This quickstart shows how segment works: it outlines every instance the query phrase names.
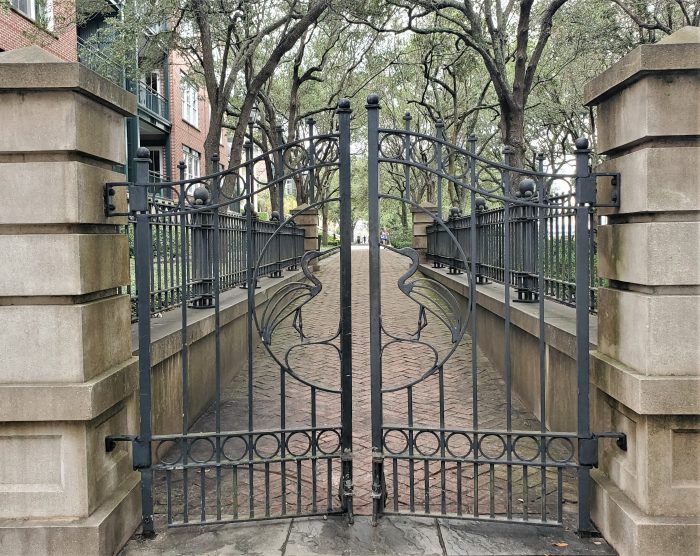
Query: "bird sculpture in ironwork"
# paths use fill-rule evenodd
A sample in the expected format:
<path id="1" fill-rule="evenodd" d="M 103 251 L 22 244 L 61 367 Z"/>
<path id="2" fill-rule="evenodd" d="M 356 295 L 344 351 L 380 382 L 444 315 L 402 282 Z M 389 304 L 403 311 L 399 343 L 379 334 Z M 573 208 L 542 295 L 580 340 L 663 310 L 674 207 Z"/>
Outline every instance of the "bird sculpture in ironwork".
<path id="1" fill-rule="evenodd" d="M 301 262 L 301 270 L 310 283 L 297 281 L 286 284 L 277 290 L 268 301 L 259 322 L 259 328 L 263 344 L 269 347 L 272 343 L 272 339 L 276 330 L 288 316 L 294 315 L 292 326 L 298 333 L 301 342 L 308 342 L 308 337 L 304 334 L 303 327 L 302 308 L 321 292 L 322 284 L 314 274 L 308 268 L 310 261 L 321 255 L 321 251 L 308 251 L 303 256 Z"/>
<path id="2" fill-rule="evenodd" d="M 399 289 L 414 302 L 419 305 L 418 326 L 416 331 L 412 336 L 415 340 L 419 340 L 422 330 L 428 325 L 427 313 L 431 314 L 444 324 L 450 332 L 452 345 L 459 342 L 465 330 L 466 324 L 466 319 L 460 303 L 454 294 L 447 288 L 434 280 L 426 278 L 418 278 L 408 281 L 418 271 L 419 259 L 418 253 L 410 247 L 399 249 L 387 247 L 388 249 L 405 256 L 412 260 L 408 271 L 399 278 L 397 284 Z"/>

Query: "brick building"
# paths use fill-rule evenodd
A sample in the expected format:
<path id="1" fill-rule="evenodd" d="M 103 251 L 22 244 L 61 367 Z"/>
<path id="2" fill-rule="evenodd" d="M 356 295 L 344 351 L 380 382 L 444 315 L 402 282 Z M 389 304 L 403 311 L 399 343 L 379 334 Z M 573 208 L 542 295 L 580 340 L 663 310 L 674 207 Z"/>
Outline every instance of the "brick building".
<path id="1" fill-rule="evenodd" d="M 179 179 L 177 165 L 182 159 L 187 163 L 186 178 L 196 177 L 205 171 L 204 142 L 209 127 L 209 109 L 205 91 L 187 79 L 187 67 L 183 59 L 173 52 L 164 53 L 161 67 L 142 76 L 138 83 L 127 82 L 121 68 L 105 59 L 103 54 L 90 46 L 89 38 L 104 24 L 107 18 L 118 14 L 118 4 L 109 0 L 105 0 L 108 10 L 76 25 L 75 0 L 11 0 L 9 9 L 0 9 L 0 52 L 35 44 L 69 63 L 78 61 L 138 95 L 138 118 L 132 118 L 127 127 L 128 150 L 131 159 L 139 146 L 148 147 L 152 159 L 150 178 L 155 182 Z M 221 163 L 225 166 L 229 155 L 225 139 L 222 135 L 220 154 Z"/>
<path id="2" fill-rule="evenodd" d="M 70 25 L 70 21 L 75 21 L 75 4 L 73 0 L 9 0 L 9 8 L 4 9 L 0 6 L 0 51 L 5 51 L 36 44 L 65 61 L 77 61 L 77 30 L 75 24 Z"/>

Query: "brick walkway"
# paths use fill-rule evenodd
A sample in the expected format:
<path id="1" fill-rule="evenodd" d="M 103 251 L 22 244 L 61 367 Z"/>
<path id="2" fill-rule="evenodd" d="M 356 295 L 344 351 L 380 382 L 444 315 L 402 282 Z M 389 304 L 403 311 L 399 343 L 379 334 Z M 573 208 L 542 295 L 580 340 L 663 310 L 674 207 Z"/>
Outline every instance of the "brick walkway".
<path id="1" fill-rule="evenodd" d="M 368 248 L 358 247 L 352 249 L 353 279 L 353 401 L 354 509 L 357 514 L 371 514 L 371 444 L 369 355 Z M 311 507 L 337 509 L 336 492 L 341 467 L 337 459 L 330 463 L 322 460 L 312 465 L 308 460 L 295 469 L 293 463 L 286 464 L 286 486 L 283 490 L 281 464 L 255 466 L 253 494 L 257 516 L 264 515 L 266 506 L 273 517 L 281 511 L 283 491 L 286 511 L 293 514 L 298 506 L 308 512 Z M 313 344 L 293 349 L 288 362 L 302 379 L 332 389 L 339 389 L 339 361 L 336 349 L 328 345 L 313 345 L 314 341 L 333 336 L 337 331 L 339 310 L 339 259 L 336 255 L 322 262 L 318 275 L 324 290 L 303 309 L 303 328 Z M 445 427 L 468 428 L 472 427 L 471 343 L 467 334 L 443 370 Z M 398 336 L 408 336 L 416 330 L 419 308 L 396 287 L 397 278 L 408 268 L 408 258 L 382 250 L 382 314 L 385 329 Z M 255 349 L 254 398 L 254 429 L 281 429 L 280 369 L 261 344 Z M 505 384 L 500 374 L 479 351 L 478 356 L 478 413 L 480 429 L 505 429 L 506 420 Z M 396 386 L 418 378 L 431 363 L 432 356 L 428 348 L 394 344 L 386 348 L 383 357 L 383 386 Z M 222 394 L 221 414 L 222 430 L 246 430 L 248 424 L 247 381 L 244 375 L 226 386 Z M 438 427 L 440 400 L 437 373 L 413 388 L 413 417 L 415 426 Z M 286 375 L 285 428 L 308 427 L 312 424 L 310 388 Z M 495 513 L 505 512 L 506 466 L 486 466 L 480 466 L 479 511 L 488 514 L 489 495 L 495 500 Z M 443 471 L 437 461 L 429 465 L 430 503 L 433 512 L 439 509 L 444 490 L 440 488 L 441 473 L 445 476 L 444 502 L 449 513 L 456 512 L 456 464 L 448 464 Z M 216 512 L 216 470 L 189 476 L 189 515 L 196 521 L 200 520 L 200 492 L 205 491 L 207 519 L 213 519 Z M 250 499 L 247 466 L 235 471 L 238 490 L 235 509 L 231 503 L 234 476 L 225 472 L 218 482 L 225 515 L 237 511 L 247 517 Z M 400 510 L 408 509 L 408 462 L 398 462 L 396 487 L 390 474 L 392 461 L 386 460 L 389 510 L 395 505 Z M 340 427 L 340 395 L 316 391 L 316 426 Z M 384 395 L 384 424 L 407 425 L 407 394 L 403 390 Z M 429 315 L 429 324 L 420 337 L 442 354 L 451 346 L 445 327 Z M 539 430 L 539 422 L 524 410 L 521 403 L 513 397 L 512 425 L 514 430 Z M 465 513 L 473 511 L 473 466 L 465 464 L 460 470 L 462 486 L 462 508 Z M 272 349 L 278 356 L 299 341 L 290 327 L 273 335 Z M 528 472 L 528 504 L 534 515 L 539 504 L 540 471 Z M 564 474 L 565 513 L 575 511 L 575 490 L 572 475 Z M 416 508 L 419 513 L 424 502 L 424 467 L 415 468 Z M 214 431 L 215 410 L 213 406 L 194 424 L 193 431 Z M 156 513 L 166 510 L 165 475 L 156 476 Z M 556 510 L 556 474 L 548 473 L 547 504 L 550 518 Z M 181 508 L 183 495 L 182 476 L 172 474 L 172 508 Z M 514 505 L 522 504 L 523 471 L 517 468 L 512 476 Z M 271 436 L 261 438 L 256 447 L 260 455 L 275 453 L 277 441 Z M 289 451 L 302 454 L 310 442 L 301 434 L 289 439 Z M 332 452 L 339 439 L 330 431 L 319 438 L 318 446 Z M 415 444 L 428 448 L 437 440 L 424 434 Z M 396 434 L 388 442 L 398 452 L 405 439 Z M 229 454 L 244 447 L 232 441 L 226 445 Z M 466 450 L 457 440 L 449 445 L 455 453 Z M 191 453 L 206 452 L 209 448 L 201 442 Z M 313 481 L 316 480 L 317 500 L 312 500 Z M 490 493 L 488 484 L 493 484 L 494 495 Z"/>

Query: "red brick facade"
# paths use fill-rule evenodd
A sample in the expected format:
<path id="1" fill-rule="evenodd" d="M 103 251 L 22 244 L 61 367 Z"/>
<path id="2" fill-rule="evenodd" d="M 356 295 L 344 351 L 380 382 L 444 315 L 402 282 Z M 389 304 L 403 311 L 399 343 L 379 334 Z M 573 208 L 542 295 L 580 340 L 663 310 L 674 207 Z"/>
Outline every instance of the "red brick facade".
<path id="1" fill-rule="evenodd" d="M 181 57 L 174 53 L 170 57 L 169 69 L 170 73 L 170 115 L 172 124 L 171 135 L 171 145 L 173 177 L 176 177 L 178 163 L 183 159 L 183 146 L 189 147 L 200 154 L 200 164 L 201 174 L 205 174 L 204 143 L 209 126 L 209 107 L 204 88 L 199 88 L 198 113 L 198 123 L 195 127 L 183 119 L 182 92 L 181 86 L 183 75 L 187 72 L 187 67 Z M 228 156 L 228 147 L 222 143 L 219 154 L 222 165 L 227 166 Z"/>
<path id="2" fill-rule="evenodd" d="M 10 50 L 33 44 L 36 44 L 66 61 L 74 62 L 78 60 L 77 45 L 77 29 L 75 23 L 75 0 L 54 0 L 54 14 L 56 33 L 48 32 L 23 15 L 13 9 L 0 9 L 0 50 Z M 170 144 L 172 179 L 178 179 L 177 165 L 183 158 L 183 145 L 200 154 L 200 175 L 205 173 L 204 143 L 209 124 L 209 108 L 204 89 L 200 88 L 198 98 L 198 122 L 194 126 L 183 119 L 181 80 L 188 67 L 178 53 L 171 53 L 169 62 L 170 106 L 169 116 L 171 121 Z M 159 145 L 163 151 L 163 159 L 161 163 L 161 170 L 164 176 L 169 165 L 166 159 L 165 136 L 158 138 L 152 136 L 147 140 L 142 140 L 141 145 L 154 147 Z M 221 143 L 220 154 L 221 165 L 227 166 L 228 156 L 227 144 Z"/>
<path id="3" fill-rule="evenodd" d="M 77 61 L 77 35 L 75 23 L 75 5 L 73 0 L 54 0 L 54 9 L 55 31 L 51 32 L 44 30 L 34 22 L 17 11 L 0 7 L 0 51 L 5 51 L 36 44 L 64 60 L 72 62 Z"/>

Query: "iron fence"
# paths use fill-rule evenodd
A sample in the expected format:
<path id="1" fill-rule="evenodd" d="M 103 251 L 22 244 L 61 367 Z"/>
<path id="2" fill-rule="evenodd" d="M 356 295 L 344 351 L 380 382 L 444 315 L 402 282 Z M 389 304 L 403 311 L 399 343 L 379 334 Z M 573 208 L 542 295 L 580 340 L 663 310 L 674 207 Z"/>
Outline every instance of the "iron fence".
<path id="1" fill-rule="evenodd" d="M 240 214 L 211 211 L 197 212 L 187 215 L 173 214 L 175 202 L 162 198 L 152 196 L 149 200 L 151 216 L 149 220 L 151 236 L 152 260 L 149 292 L 151 313 L 155 314 L 179 306 L 182 299 L 187 299 L 189 305 L 196 307 L 210 307 L 212 303 L 213 271 L 214 219 L 218 217 L 219 251 L 218 263 L 219 269 L 220 291 L 246 285 L 249 266 L 246 255 L 248 237 L 254 243 L 254 259 L 258 260 L 269 239 L 273 238 L 271 245 L 263 254 L 258 269 L 258 275 L 281 277 L 283 269 L 296 269 L 304 253 L 304 230 L 291 223 L 286 225 L 275 235 L 279 222 L 274 214 L 271 221 L 252 220 L 252 234 L 247 234 L 246 217 Z M 132 301 L 132 316 L 135 321 L 138 292 L 135 285 L 135 270 L 134 223 L 129 223 L 124 229 L 129 238 L 130 254 L 130 284 L 127 289 Z"/>
<path id="2" fill-rule="evenodd" d="M 546 198 L 546 208 L 529 205 L 508 204 L 509 265 L 504 265 L 506 209 L 503 205 L 489 208 L 483 199 L 476 198 L 476 283 L 481 284 L 489 282 L 507 283 L 516 290 L 519 302 L 536 302 L 539 294 L 539 267 L 543 263 L 544 297 L 569 306 L 575 306 L 576 273 L 575 196 L 573 192 L 562 195 L 553 195 Z M 436 224 L 427 227 L 427 255 L 437 267 L 448 266 L 451 273 L 460 273 L 471 265 L 471 235 L 473 227 L 471 215 L 463 216 L 454 207 L 445 225 L 455 237 L 466 255 L 467 261 L 462 260 L 458 249 L 444 228 Z M 601 282 L 597 276 L 596 240 L 597 220 L 595 212 L 591 211 L 589 217 L 589 233 L 585 240 L 590 242 L 590 261 L 589 310 L 597 312 L 597 289 Z"/>

